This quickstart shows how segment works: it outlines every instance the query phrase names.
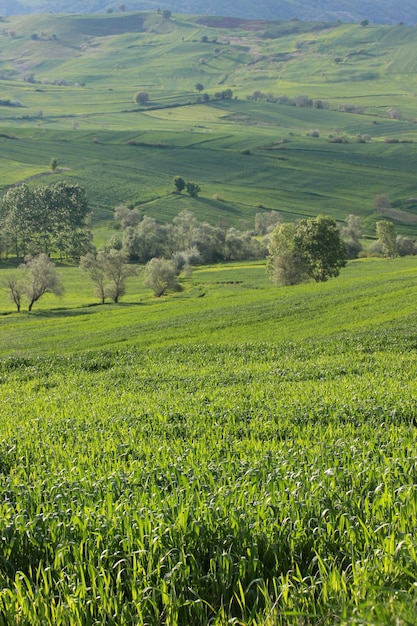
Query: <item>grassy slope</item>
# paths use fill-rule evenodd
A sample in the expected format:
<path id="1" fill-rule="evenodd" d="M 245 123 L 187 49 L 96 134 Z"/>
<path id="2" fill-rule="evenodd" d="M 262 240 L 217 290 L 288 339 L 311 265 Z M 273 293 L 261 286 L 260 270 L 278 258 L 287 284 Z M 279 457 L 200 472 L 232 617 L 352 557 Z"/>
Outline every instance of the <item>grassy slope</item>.
<path id="1" fill-rule="evenodd" d="M 196 269 L 190 282 L 184 281 L 185 291 L 160 300 L 153 298 L 143 286 L 143 274 L 131 279 L 127 294 L 121 306 L 88 306 L 94 303 L 93 290 L 87 278 L 74 268 L 60 268 L 67 293 L 58 301 L 52 296 L 45 296 L 38 304 L 34 313 L 1 317 L 0 324 L 3 330 L 0 345 L 0 355 L 17 354 L 23 355 L 54 351 L 69 352 L 113 346 L 124 347 L 129 345 L 154 346 L 180 343 L 261 341 L 276 342 L 329 337 L 374 329 L 380 325 L 402 323 L 414 313 L 416 261 L 413 257 L 393 261 L 369 260 L 352 262 L 338 279 L 321 284 L 300 285 L 290 289 L 275 289 L 268 281 L 263 263 L 228 265 Z M 12 310 L 4 294 L 0 305 L 4 312 Z"/>
<path id="2" fill-rule="evenodd" d="M 405 201 L 416 195 L 414 146 L 408 144 L 386 145 L 385 138 L 411 141 L 415 136 L 416 29 L 348 26 L 321 29 L 315 24 L 268 24 L 272 38 L 260 38 L 257 32 L 206 26 L 207 20 L 197 22 L 184 17 L 168 21 L 153 13 L 120 15 L 15 17 L 4 23 L 6 31 L 14 30 L 17 36 L 0 35 L 0 68 L 4 75 L 2 98 L 22 101 L 23 108 L 0 107 L 1 132 L 17 139 L 0 138 L 3 157 L 0 161 L 0 183 L 3 187 L 43 173 L 36 183 L 57 180 L 48 176 L 48 165 L 53 155 L 66 170 L 59 177 L 70 177 L 86 187 L 97 224 L 111 217 L 112 208 L 122 202 L 145 203 L 143 210 L 161 219 L 170 219 L 183 208 L 192 208 L 199 216 L 240 225 L 243 218 L 251 223 L 259 205 L 280 210 L 290 217 L 328 211 L 340 220 L 353 211 L 366 217 L 371 232 L 374 220 L 372 200 L 377 193 L 387 194 L 404 213 L 400 228 L 412 233 L 416 206 Z M 148 90 L 153 106 L 196 101 L 195 83 L 202 82 L 209 94 L 229 86 L 239 98 L 230 102 L 149 111 L 137 110 L 132 98 L 137 90 Z M 294 97 L 301 94 L 330 101 L 331 111 L 305 109 L 245 100 L 255 89 Z M 170 196 L 172 177 L 178 173 L 201 183 L 202 197 L 197 201 Z M 341 102 L 366 107 L 363 115 L 341 113 L 336 110 Z M 328 144 L 328 136 L 339 133 L 349 136 L 349 145 Z M 401 110 L 404 120 L 388 120 L 388 110 L 394 106 Z M 355 144 L 356 134 L 369 134 L 373 139 L 367 144 Z M 311 128 L 320 130 L 319 139 L 305 137 Z M 56 80 L 66 80 L 66 87 L 44 83 Z M 36 84 L 21 80 L 33 72 Z M 30 38 L 35 31 L 40 38 L 36 42 Z M 240 152 L 251 149 L 249 158 Z M 214 193 L 226 201 L 213 200 Z M 142 145 L 127 145 L 130 140 Z M 343 62 L 333 62 L 337 55 Z"/>
<path id="3" fill-rule="evenodd" d="M 262 264 L 234 264 L 196 270 L 184 292 L 157 301 L 134 279 L 121 306 L 73 307 L 91 303 L 90 286 L 71 268 L 60 268 L 68 289 L 60 310 L 46 297 L 32 314 L 0 316 L 0 494 L 3 561 L 0 565 L 0 624 L 47 622 L 60 626 L 116 620 L 120 626 L 138 622 L 155 626 L 165 620 L 178 626 L 238 620 L 242 626 L 356 623 L 390 626 L 413 623 L 416 603 L 415 584 L 416 571 L 415 428 L 416 384 L 415 257 L 391 261 L 367 260 L 350 263 L 337 280 L 280 289 L 269 286 Z"/>

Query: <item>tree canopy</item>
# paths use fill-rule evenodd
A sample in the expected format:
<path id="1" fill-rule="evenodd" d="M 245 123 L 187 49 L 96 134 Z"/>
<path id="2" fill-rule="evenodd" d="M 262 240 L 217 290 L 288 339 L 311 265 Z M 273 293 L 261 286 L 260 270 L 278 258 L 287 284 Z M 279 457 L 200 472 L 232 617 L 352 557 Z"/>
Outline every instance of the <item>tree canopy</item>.
<path id="1" fill-rule="evenodd" d="M 18 258 L 29 254 L 33 255 L 58 253 L 61 257 L 78 257 L 87 251 L 90 245 L 91 235 L 88 223 L 89 211 L 84 188 L 75 184 L 60 181 L 51 186 L 40 186 L 33 189 L 24 184 L 17 187 L 10 188 L 3 197 L 0 209 L 0 225 L 3 236 L 3 245 L 7 253 L 13 253 Z"/>
<path id="2" fill-rule="evenodd" d="M 320 215 L 315 218 L 309 218 L 301 220 L 296 224 L 283 224 L 276 227 L 271 235 L 268 248 L 269 254 L 267 266 L 270 275 L 280 284 L 295 284 L 307 277 L 311 278 L 318 282 L 325 281 L 330 277 L 338 275 L 341 268 L 345 266 L 347 256 L 346 247 L 341 237 L 335 221 L 329 216 Z"/>

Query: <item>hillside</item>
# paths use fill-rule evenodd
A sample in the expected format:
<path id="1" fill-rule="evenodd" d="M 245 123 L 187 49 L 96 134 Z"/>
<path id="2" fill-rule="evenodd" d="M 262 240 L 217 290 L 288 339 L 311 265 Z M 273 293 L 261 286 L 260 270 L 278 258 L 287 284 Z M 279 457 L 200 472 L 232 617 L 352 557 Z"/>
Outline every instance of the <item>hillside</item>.
<path id="1" fill-rule="evenodd" d="M 368 233 L 372 236 L 379 213 L 372 201 L 378 193 L 388 196 L 392 205 L 384 215 L 393 218 L 402 232 L 414 234 L 417 218 L 416 156 L 413 142 L 417 140 L 417 28 L 347 25 L 310 22 L 274 22 L 208 17 L 164 17 L 156 12 L 100 15 L 46 15 L 3 18 L 0 36 L 1 132 L 0 185 L 3 189 L 23 181 L 54 182 L 58 177 L 71 179 L 85 187 L 93 213 L 95 232 L 103 228 L 104 237 L 115 206 L 122 203 L 140 206 L 142 211 L 164 222 L 185 208 L 211 223 L 251 226 L 257 211 L 276 209 L 289 219 L 326 212 L 342 222 L 350 212 L 362 215 Z M 172 194 L 175 174 L 198 182 L 202 190 L 198 199 Z M 150 96 L 146 105 L 138 105 L 133 98 L 141 90 Z M 60 166 L 54 175 L 48 165 L 54 156 Z"/>
<path id="2" fill-rule="evenodd" d="M 351 263 L 337 280 L 277 290 L 267 282 L 264 266 L 245 264 L 199 268 L 187 282 L 185 291 L 160 301 L 146 292 L 137 277 L 119 306 L 79 306 L 92 302 L 92 290 L 77 268 L 59 268 L 69 292 L 63 307 L 52 311 L 51 301 L 41 303 L 34 314 L 0 315 L 0 411 L 0 511 L 2 539 L 0 623 L 68 626 L 88 624 L 204 626 L 237 623 L 243 626 L 333 626 L 337 624 L 371 624 L 375 626 L 404 626 L 414 623 L 416 603 L 416 419 L 417 385 L 415 256 L 392 261 L 368 259 Z"/>
<path id="3" fill-rule="evenodd" d="M 187 13 L 242 17 L 248 19 L 287 20 L 294 18 L 310 21 L 327 21 L 358 22 L 366 18 L 374 23 L 395 24 L 402 22 L 410 25 L 417 23 L 417 7 L 414 0 L 405 0 L 400 3 L 390 0 L 281 0 L 277 2 L 273 0 L 216 0 L 164 0 L 160 2 L 155 0 L 131 0 L 123 5 L 110 0 L 0 0 L 0 13 L 6 15 L 41 12 L 68 13 L 102 13 L 110 10 L 119 11 L 119 6 L 124 6 L 127 11 L 168 9 L 176 13 Z"/>

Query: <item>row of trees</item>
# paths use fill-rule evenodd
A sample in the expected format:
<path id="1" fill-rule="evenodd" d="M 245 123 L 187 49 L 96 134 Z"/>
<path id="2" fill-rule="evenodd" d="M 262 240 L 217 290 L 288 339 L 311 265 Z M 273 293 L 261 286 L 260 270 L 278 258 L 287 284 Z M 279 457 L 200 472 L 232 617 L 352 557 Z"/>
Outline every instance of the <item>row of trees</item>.
<path id="1" fill-rule="evenodd" d="M 44 252 L 34 257 L 28 256 L 15 272 L 6 276 L 3 281 L 3 286 L 7 291 L 18 312 L 20 312 L 23 302 L 27 302 L 28 312 L 32 311 L 34 304 L 43 296 L 48 293 L 60 296 L 64 294 L 64 287 L 56 269 L 55 264 Z M 137 267 L 129 264 L 123 252 L 110 248 L 94 253 L 89 253 L 80 259 L 80 269 L 89 276 L 94 286 L 95 294 L 103 305 L 108 298 L 116 304 L 126 291 L 126 278 L 137 274 Z M 155 296 L 160 297 L 169 289 L 181 289 L 178 280 L 180 269 L 172 260 L 154 258 L 146 264 L 144 271 L 144 283 L 153 290 Z"/>
<path id="2" fill-rule="evenodd" d="M 122 232 L 121 238 L 116 237 L 112 239 L 111 245 L 123 251 L 130 261 L 144 263 L 156 257 L 171 259 L 180 267 L 187 264 L 206 263 L 212 263 L 231 260 L 258 259 L 265 257 L 266 249 L 264 243 L 253 237 L 251 231 L 242 231 L 238 229 L 212 225 L 207 222 L 200 222 L 191 211 L 186 210 L 181 212 L 169 223 L 161 224 L 149 216 L 143 216 L 137 208 L 130 209 L 125 206 L 118 206 L 115 211 L 115 220 Z"/>
<path id="3" fill-rule="evenodd" d="M 6 255 L 13 254 L 18 258 L 23 258 L 28 255 L 38 255 L 42 253 L 47 255 L 56 254 L 61 258 L 66 257 L 78 257 L 90 249 L 91 241 L 90 214 L 84 189 L 78 185 L 65 182 L 58 182 L 54 185 L 29 188 L 26 184 L 10 188 L 3 197 L 0 207 L 0 254 Z"/>

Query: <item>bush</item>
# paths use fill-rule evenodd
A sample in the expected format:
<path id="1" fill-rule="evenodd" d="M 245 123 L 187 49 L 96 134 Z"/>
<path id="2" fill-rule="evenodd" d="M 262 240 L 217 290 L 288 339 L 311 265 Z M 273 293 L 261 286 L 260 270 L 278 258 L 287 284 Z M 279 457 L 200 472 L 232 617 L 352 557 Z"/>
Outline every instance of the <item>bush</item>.
<path id="1" fill-rule="evenodd" d="M 140 91 L 135 94 L 134 101 L 138 104 L 145 105 L 149 100 L 149 93 L 145 91 Z"/>

